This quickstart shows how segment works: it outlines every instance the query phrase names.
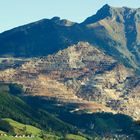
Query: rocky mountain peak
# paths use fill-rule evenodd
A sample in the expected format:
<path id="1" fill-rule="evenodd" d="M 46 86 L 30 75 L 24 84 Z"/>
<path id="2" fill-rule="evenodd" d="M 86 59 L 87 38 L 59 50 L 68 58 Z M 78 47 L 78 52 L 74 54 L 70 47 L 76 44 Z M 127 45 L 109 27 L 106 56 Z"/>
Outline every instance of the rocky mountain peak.
<path id="1" fill-rule="evenodd" d="M 101 13 L 99 14 L 104 13 L 109 13 L 111 11 L 112 7 L 110 5 L 106 4 L 102 7 L 102 8 L 97 11 L 97 14 Z"/>
<path id="2" fill-rule="evenodd" d="M 125 18 L 126 16 L 129 17 L 129 16 L 137 14 L 137 18 L 139 14 L 140 16 L 140 11 L 139 7 L 138 9 L 126 7 L 117 8 L 119 7 L 113 7 L 107 4 L 102 7 L 102 8 L 98 10 L 96 14 L 89 17 L 81 24 L 87 25 L 88 24 L 92 24 L 104 19 L 109 17 L 109 18 L 113 19 L 112 18 L 116 17 L 116 18 L 120 17 L 121 18 Z"/>
<path id="3" fill-rule="evenodd" d="M 87 24 L 94 23 L 107 17 L 111 16 L 113 11 L 113 7 L 111 7 L 111 6 L 107 4 L 105 5 L 99 10 L 98 10 L 96 14 L 86 19 L 82 24 Z"/>

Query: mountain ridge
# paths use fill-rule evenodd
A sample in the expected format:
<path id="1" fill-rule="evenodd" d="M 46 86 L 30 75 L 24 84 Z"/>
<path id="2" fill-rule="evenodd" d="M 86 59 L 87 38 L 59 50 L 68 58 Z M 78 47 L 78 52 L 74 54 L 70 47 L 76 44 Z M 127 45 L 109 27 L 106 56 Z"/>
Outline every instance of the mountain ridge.
<path id="1" fill-rule="evenodd" d="M 138 71 L 140 70 L 139 59 L 140 61 L 140 53 L 139 49 L 140 43 L 139 41 L 140 37 L 140 9 L 132 9 L 124 7 L 120 8 L 115 8 L 108 5 L 105 5 L 94 15 L 88 18 L 82 23 L 77 23 L 66 20 L 61 20 L 58 16 L 51 19 L 44 19 L 33 23 L 18 27 L 14 29 L 0 34 L 0 56 L 28 57 L 33 57 L 44 56 L 58 52 L 58 51 L 66 48 L 71 45 L 78 43 L 79 41 L 83 41 L 88 42 L 93 45 L 103 50 L 107 54 L 112 56 L 120 62 L 126 66 L 131 67 Z"/>

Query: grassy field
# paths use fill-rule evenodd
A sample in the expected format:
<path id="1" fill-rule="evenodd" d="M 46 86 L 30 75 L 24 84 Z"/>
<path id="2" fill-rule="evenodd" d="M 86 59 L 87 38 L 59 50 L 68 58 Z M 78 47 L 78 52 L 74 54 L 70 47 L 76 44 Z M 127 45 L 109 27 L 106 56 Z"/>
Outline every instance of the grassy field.
<path id="1" fill-rule="evenodd" d="M 30 125 L 26 125 L 15 121 L 11 119 L 5 118 L 7 119 L 2 119 L 11 125 L 14 129 L 15 134 L 16 133 L 20 133 L 20 131 L 24 131 L 22 130 L 26 131 L 26 133 L 35 135 L 39 135 L 41 131 L 41 130 L 35 127 Z"/>
<path id="2" fill-rule="evenodd" d="M 29 134 L 34 136 L 34 138 L 30 138 L 32 137 L 28 138 L 29 137 L 22 138 L 17 138 L 10 135 L 4 136 L 0 136 L 0 140 L 42 140 L 46 139 L 44 140 L 60 140 L 60 137 L 55 135 L 55 134 L 48 133 L 44 131 L 44 133 L 43 131 L 38 128 L 35 127 L 30 125 L 26 125 L 13 120 L 8 118 L 5 118 L 0 121 L 7 122 L 3 124 L 7 124 L 6 123 L 13 128 L 15 135 L 21 135 L 21 136 Z M 42 139 L 40 137 L 42 133 L 42 131 L 44 136 L 44 139 Z M 6 132 L 0 131 L 0 134 L 2 134 Z"/>
<path id="3" fill-rule="evenodd" d="M 65 138 L 67 139 L 65 140 L 87 140 L 87 139 L 81 136 L 71 134 L 67 134 Z"/>
<path id="4" fill-rule="evenodd" d="M 37 137 L 33 138 L 15 138 L 11 136 L 7 136 L 1 137 L 0 135 L 0 140 L 42 140 L 42 139 Z"/>
<path id="5" fill-rule="evenodd" d="M 55 135 L 51 134 L 46 134 L 45 140 L 59 140 L 63 137 L 59 137 Z"/>

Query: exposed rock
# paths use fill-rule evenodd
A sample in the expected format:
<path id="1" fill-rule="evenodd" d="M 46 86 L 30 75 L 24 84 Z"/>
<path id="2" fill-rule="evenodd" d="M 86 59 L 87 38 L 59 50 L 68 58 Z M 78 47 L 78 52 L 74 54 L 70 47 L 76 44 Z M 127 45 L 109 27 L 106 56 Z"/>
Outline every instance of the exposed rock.
<path id="1" fill-rule="evenodd" d="M 83 42 L 79 42 L 78 44 L 71 46 L 66 49 L 62 50 L 55 54 L 47 57 L 38 58 L 34 58 L 27 62 L 26 62 L 20 67 L 8 69 L 0 72 L 0 80 L 6 82 L 11 82 L 18 83 L 23 85 L 25 90 L 25 95 L 40 96 L 52 97 L 62 101 L 71 103 L 72 102 L 78 103 L 79 109 L 75 111 L 77 111 L 86 109 L 90 112 L 103 111 L 107 112 L 120 113 L 128 114 L 129 115 L 136 119 L 140 119 L 139 115 L 140 111 L 139 107 L 140 103 L 139 100 L 140 92 L 140 79 L 134 75 L 133 71 L 120 64 L 115 60 L 111 57 L 106 55 L 98 49 L 88 43 Z"/>

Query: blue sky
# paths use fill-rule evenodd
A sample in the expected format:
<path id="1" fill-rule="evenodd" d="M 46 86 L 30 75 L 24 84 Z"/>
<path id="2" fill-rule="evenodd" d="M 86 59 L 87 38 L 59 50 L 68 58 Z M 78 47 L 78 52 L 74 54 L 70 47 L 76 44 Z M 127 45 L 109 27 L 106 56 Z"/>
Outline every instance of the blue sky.
<path id="1" fill-rule="evenodd" d="M 77 22 L 81 22 L 86 18 L 96 13 L 97 10 L 101 8 L 104 4 L 108 3 L 109 5 L 117 7 L 124 6 L 131 7 L 135 8 L 140 7 L 140 0 L 0 0 L 0 32 L 13 28 L 17 26 L 25 24 L 42 19 L 43 18 L 50 18 L 56 16 L 60 16 L 58 17 L 64 18 Z"/>

